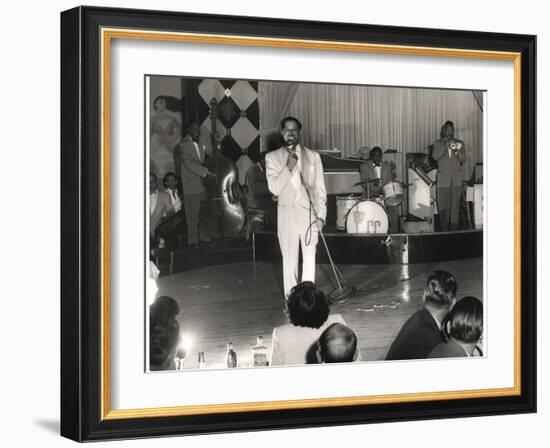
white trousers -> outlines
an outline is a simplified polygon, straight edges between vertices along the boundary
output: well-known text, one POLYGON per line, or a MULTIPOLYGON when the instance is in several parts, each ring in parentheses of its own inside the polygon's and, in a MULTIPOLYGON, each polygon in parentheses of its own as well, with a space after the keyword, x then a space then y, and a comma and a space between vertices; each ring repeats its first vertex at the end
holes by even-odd
MULTIPOLYGON (((308 209, 298 206, 278 206, 278 236, 283 262, 283 271, 284 293, 287 299, 292 288, 300 282, 299 277, 299 249, 301 246, 303 263, 301 281, 315 281, 315 267, 316 246, 318 242, 318 229, 317 224, 313 224, 308 232, 310 225, 310 217, 308 209)), ((311 222, 315 222, 315 218, 312 212, 311 218, 311 222)))

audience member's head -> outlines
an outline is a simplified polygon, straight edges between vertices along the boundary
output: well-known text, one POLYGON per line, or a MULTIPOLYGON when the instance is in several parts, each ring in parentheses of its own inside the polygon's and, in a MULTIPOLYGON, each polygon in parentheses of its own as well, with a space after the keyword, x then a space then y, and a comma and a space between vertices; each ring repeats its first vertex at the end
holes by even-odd
POLYGON ((455 277, 451 274, 445 271, 433 271, 428 277, 426 287, 424 293, 424 302, 425 306, 439 310, 443 310, 448 311, 454 305, 457 288, 457 283, 455 277))
POLYGON ((150 366, 151 370, 161 370, 168 369, 172 360, 173 355, 178 345, 180 328, 176 318, 179 313, 179 307, 177 303, 172 297, 162 296, 156 299, 150 306, 150 366))
POLYGON ((329 303, 327 297, 321 290, 317 289, 313 282, 303 282, 296 285, 291 291, 287 303, 287 308, 290 322, 296 326, 316 328, 320 328, 325 322, 329 315, 329 303))
POLYGON ((443 329, 447 336, 459 342, 467 344, 476 344, 481 338, 483 331, 483 305, 476 297, 467 296, 458 301, 448 314, 443 324, 443 329))
POLYGON ((354 332, 348 327, 340 323, 333 323, 323 332, 319 338, 317 356, 318 362, 323 363, 353 362, 356 358, 357 348, 357 338, 354 332))

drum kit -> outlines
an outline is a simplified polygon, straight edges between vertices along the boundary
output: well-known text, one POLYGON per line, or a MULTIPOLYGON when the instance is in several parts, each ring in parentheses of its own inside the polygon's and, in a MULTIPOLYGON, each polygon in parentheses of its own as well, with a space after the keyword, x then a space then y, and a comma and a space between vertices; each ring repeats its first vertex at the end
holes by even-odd
POLYGON ((377 182, 378 178, 355 183, 354 185, 367 185, 367 198, 360 194, 354 194, 342 196, 336 196, 336 229, 352 234, 387 234, 389 230, 389 218, 385 207, 393 207, 401 205, 404 199, 404 189, 401 183, 393 181, 388 182, 381 187, 381 197, 370 198, 368 186, 370 182, 377 182))

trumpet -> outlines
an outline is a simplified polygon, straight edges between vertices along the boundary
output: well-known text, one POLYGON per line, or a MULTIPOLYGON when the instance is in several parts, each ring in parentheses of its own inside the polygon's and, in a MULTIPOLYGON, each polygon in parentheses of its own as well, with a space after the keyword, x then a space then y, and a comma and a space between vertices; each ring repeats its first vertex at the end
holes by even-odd
POLYGON ((462 141, 453 139, 448 144, 448 148, 455 152, 461 149, 463 144, 463 142, 462 141))

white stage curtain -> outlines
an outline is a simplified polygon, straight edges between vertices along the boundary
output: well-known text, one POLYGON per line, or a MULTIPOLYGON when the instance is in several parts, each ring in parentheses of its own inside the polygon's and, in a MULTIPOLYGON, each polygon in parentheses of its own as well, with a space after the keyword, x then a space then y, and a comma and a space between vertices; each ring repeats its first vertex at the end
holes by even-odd
POLYGON ((285 82, 266 82, 260 81, 258 84, 258 101, 260 124, 260 147, 263 152, 267 147, 267 140, 270 135, 277 134, 279 130, 280 121, 284 116, 288 115, 288 109, 294 98, 299 87, 299 83, 285 82))
POLYGON ((420 152, 427 153, 429 145, 439 138, 441 126, 447 119, 455 122, 455 136, 465 142, 467 157, 464 173, 466 178, 470 177, 475 163, 482 162, 483 135, 482 102, 483 97, 479 92, 409 88, 315 84, 270 83, 263 83, 264 94, 260 105, 260 123, 273 128, 281 117, 287 114, 295 116, 303 122, 302 139, 305 145, 313 149, 340 149, 344 157, 353 155, 363 146, 379 146, 383 149, 396 149, 400 154, 404 166, 406 152, 420 152), (292 85, 297 87, 293 95, 289 94, 292 85), (288 84, 284 90, 280 84, 288 84), (291 99, 287 107, 285 102, 291 99))

